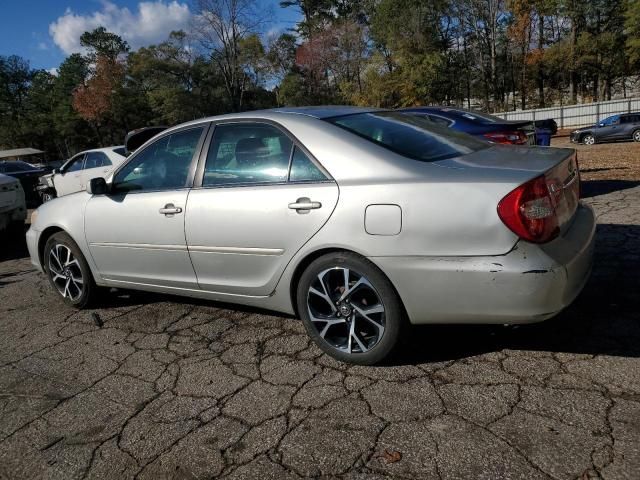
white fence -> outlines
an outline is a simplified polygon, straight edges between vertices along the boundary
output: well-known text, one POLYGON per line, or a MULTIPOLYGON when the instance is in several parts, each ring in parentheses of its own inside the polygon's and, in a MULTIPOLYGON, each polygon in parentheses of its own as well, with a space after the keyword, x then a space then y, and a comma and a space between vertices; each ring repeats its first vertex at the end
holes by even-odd
POLYGON ((600 102, 588 104, 575 105, 528 110, 524 110, 509 112, 496 113, 495 115, 508 120, 540 120, 552 118, 557 122, 559 128, 577 127, 595 124, 599 121, 608 116, 623 113, 640 112, 640 98, 633 98, 600 102))

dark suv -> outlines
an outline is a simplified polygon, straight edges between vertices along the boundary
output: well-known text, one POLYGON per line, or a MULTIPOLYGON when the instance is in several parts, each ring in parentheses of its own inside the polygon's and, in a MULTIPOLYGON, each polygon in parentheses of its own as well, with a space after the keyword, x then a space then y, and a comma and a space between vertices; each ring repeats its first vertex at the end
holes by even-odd
POLYGON ((586 145, 592 145, 595 143, 622 140, 633 140, 640 143, 640 113, 631 113, 614 115, 606 118, 595 125, 578 129, 571 132, 570 137, 571 141, 575 143, 582 143, 586 145))

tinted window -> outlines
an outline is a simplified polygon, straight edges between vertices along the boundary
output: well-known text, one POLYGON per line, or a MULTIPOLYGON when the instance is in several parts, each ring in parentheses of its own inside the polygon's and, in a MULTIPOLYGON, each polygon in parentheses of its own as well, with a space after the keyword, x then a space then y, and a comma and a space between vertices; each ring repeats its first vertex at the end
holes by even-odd
POLYGON ((85 164, 84 169, 96 168, 104 166, 108 166, 111 165, 111 162, 105 154, 101 152, 88 152, 85 160, 85 164))
POLYGON ((191 162, 204 127, 198 127, 192 129, 184 130, 164 136, 146 147, 138 153, 117 173, 114 183, 116 190, 124 191, 139 190, 162 190, 182 188, 186 185, 191 162))
POLYGON ((441 117, 433 115, 429 115, 428 118, 435 123, 446 127, 450 126, 453 122, 451 120, 441 117))
POLYGON ((475 123, 488 124, 499 123, 503 123, 505 120, 496 116, 476 111, 461 109, 443 108, 439 110, 448 116, 452 116, 455 118, 459 118, 469 120, 475 123))
POLYGON ((124 147, 113 148, 113 152, 124 157, 126 156, 126 152, 124 147))
POLYGON ((74 158, 71 162, 65 169, 65 173, 67 172, 71 172, 80 171, 82 168, 83 164, 83 160, 85 156, 86 155, 82 154, 74 158))
POLYGON ((618 115, 614 115, 603 120, 603 121, 600 122, 605 125, 612 125, 620 123, 620 116, 618 115))
POLYGON ((621 123, 636 123, 640 122, 640 115, 630 114, 632 115, 628 115, 621 117, 621 123))
POLYGON ((397 112, 370 112, 337 117, 327 120, 349 131, 399 154, 421 161, 432 161, 464 155, 489 147, 488 143, 435 124, 431 121, 417 116, 404 114, 397 112))
POLYGON ((292 141, 280 130, 270 125, 264 124, 237 123, 220 125, 216 126, 207 156, 203 181, 203 186, 230 184, 248 184, 282 182, 287 180, 287 176, 292 146, 292 141))
POLYGON ((289 179, 293 182, 314 182, 327 180, 327 178, 324 174, 309 158, 300 148, 294 146, 294 151, 291 163, 291 167, 289 179))

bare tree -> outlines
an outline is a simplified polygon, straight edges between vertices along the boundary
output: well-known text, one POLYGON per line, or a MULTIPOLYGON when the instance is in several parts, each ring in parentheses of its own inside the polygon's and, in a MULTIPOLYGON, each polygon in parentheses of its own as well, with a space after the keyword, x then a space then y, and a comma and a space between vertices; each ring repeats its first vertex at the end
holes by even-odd
POLYGON ((262 24, 268 20, 268 16, 263 12, 259 11, 256 0, 195 0, 196 14, 194 20, 194 30, 201 44, 209 53, 212 60, 220 70, 233 110, 238 111, 242 109, 244 92, 247 86, 247 75, 243 67, 242 52, 243 39, 258 32, 262 24))

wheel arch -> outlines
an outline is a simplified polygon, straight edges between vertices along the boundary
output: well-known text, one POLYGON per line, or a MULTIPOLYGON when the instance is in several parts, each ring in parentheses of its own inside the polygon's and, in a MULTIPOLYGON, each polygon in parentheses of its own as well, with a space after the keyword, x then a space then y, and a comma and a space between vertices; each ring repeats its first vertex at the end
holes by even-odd
POLYGON ((38 260, 40 265, 45 269, 44 260, 44 249, 47 242, 50 237, 55 234, 59 232, 64 232, 68 234, 64 229, 58 226, 49 226, 43 230, 39 237, 37 250, 38 252, 38 260))
POLYGON ((369 259, 361 253, 344 247, 326 247, 307 253, 296 265, 289 284, 289 291, 290 299, 295 316, 300 318, 298 310, 297 299, 297 286, 302 275, 309 265, 318 258, 330 253, 348 253, 356 255, 367 260, 375 266, 386 278, 389 282, 397 296, 400 302, 405 318, 407 318, 407 312, 402 298, 392 280, 382 268, 376 263, 369 259))
POLYGON ((583 131, 585 132, 581 132, 579 138, 579 142, 583 142, 584 137, 588 135, 593 135, 595 140, 595 136, 593 132, 591 131, 583 131))

